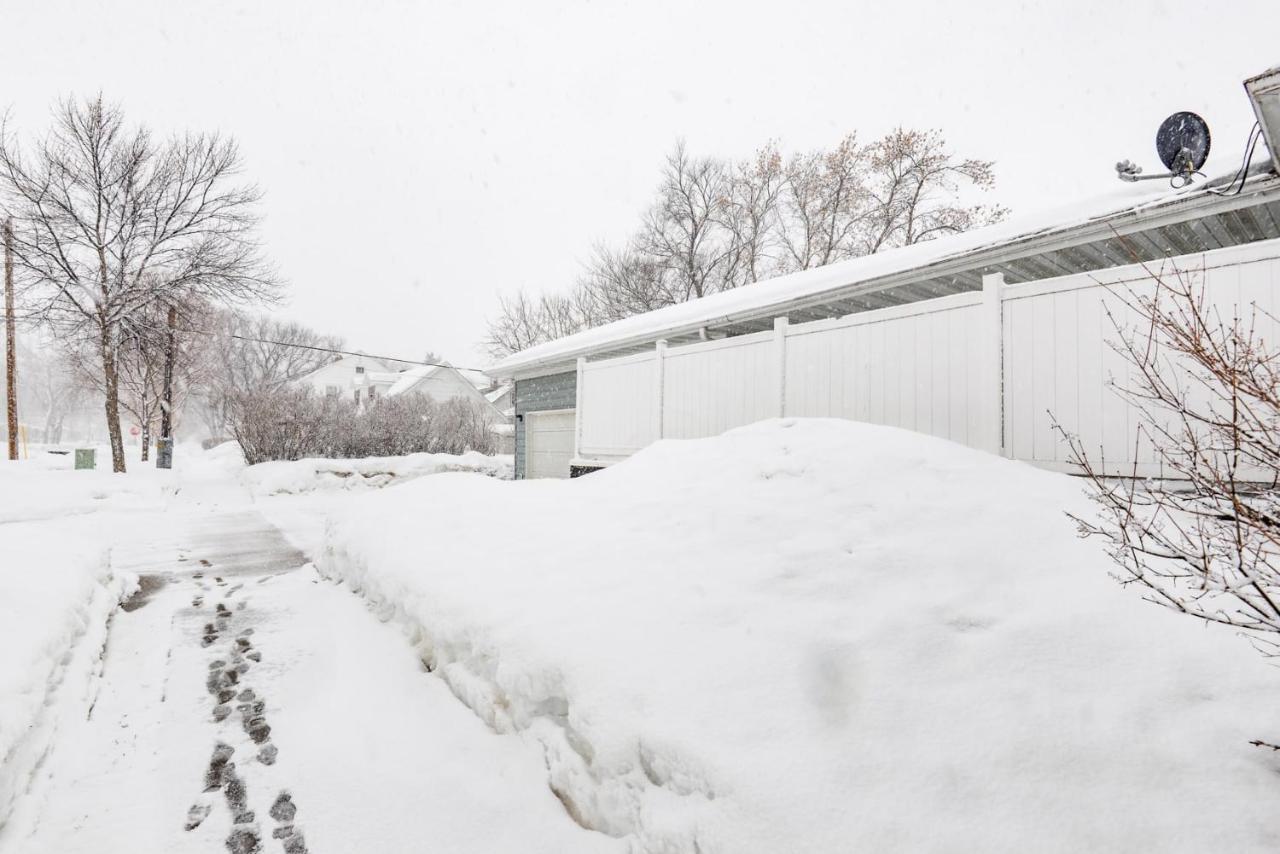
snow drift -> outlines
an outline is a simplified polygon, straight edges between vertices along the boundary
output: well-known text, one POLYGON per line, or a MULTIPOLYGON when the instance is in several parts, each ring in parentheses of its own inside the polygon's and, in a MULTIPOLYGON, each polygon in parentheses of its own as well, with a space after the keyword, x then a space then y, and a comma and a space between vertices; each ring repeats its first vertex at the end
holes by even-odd
POLYGON ((378 488, 424 476, 447 472, 471 472, 508 480, 513 476, 513 459, 510 455, 488 456, 473 451, 462 455, 419 453, 402 456, 353 459, 309 459, 260 463, 246 468, 243 475, 244 484, 256 495, 298 494, 317 491, 378 488))
POLYGON ((400 621, 425 664, 495 730, 522 732, 545 747, 549 784, 577 821, 649 852, 1014 851, 1274 851, 1280 820, 1273 806, 1280 757, 1248 745, 1250 738, 1278 735, 1280 678, 1244 641, 1153 606, 1113 581, 1099 543, 1079 540, 1063 511, 1090 512, 1077 481, 905 431, 846 422, 789 420, 762 423, 707 440, 659 443, 625 463, 578 480, 506 483, 462 474, 426 478, 351 502, 329 524, 319 569, 372 601, 383 618, 400 621))
POLYGON ((0 525, 0 538, 5 558, 0 576, 0 659, 0 829, 4 825, 18 797, 24 793, 32 775, 57 733, 59 715, 68 709, 82 715, 88 705, 87 694, 106 635, 107 620, 125 591, 125 580, 112 574, 101 536, 89 531, 90 526, 50 522, 0 525))

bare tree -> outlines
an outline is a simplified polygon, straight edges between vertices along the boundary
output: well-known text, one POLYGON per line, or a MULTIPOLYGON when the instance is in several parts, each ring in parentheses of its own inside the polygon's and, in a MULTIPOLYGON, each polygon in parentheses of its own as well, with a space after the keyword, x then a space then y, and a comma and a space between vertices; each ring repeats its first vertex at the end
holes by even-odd
MULTIPOLYGON (((333 351, 343 349, 343 341, 340 337, 322 334, 299 323, 228 310, 207 311, 203 320, 194 318, 189 321, 191 326, 212 331, 202 338, 207 351, 205 375, 197 381, 206 426, 214 437, 227 435, 234 401, 237 397, 256 392, 270 392, 278 390, 335 359, 333 351)), ((202 336, 191 336, 196 342, 202 336)))
POLYGON ((32 345, 18 341, 19 361, 23 368, 23 383, 19 386, 20 410, 42 420, 41 442, 53 444, 61 442, 66 422, 88 403, 90 388, 76 374, 65 353, 51 342, 37 338, 32 345))
POLYGON ((546 294, 536 297, 520 290, 512 297, 499 297, 499 313, 489 322, 485 348, 493 357, 500 357, 527 349, 538 344, 574 333, 588 326, 582 306, 576 294, 564 295, 546 294))
POLYGON ((689 153, 681 140, 666 159, 658 191, 658 199, 646 215, 641 230, 635 240, 634 249, 648 258, 661 272, 667 305, 701 297, 737 285, 737 269, 740 259, 721 227, 722 208, 728 195, 728 174, 724 163, 711 158, 692 158, 689 153))
POLYGON ((577 285, 567 295, 502 299, 485 343, 491 355, 502 356, 587 328, 755 282, 772 275, 816 267, 994 222, 1006 215, 1003 207, 963 204, 960 198, 971 190, 989 190, 994 180, 991 162, 954 156, 938 133, 898 130, 870 145, 860 145, 855 134, 849 134, 831 151, 813 151, 784 158, 776 142, 767 144, 749 161, 733 164, 713 158, 694 158, 680 141, 665 161, 654 202, 646 212, 639 232, 618 249, 597 245, 577 285))
POLYGON ((1112 313, 1118 351, 1130 368, 1131 385, 1119 390, 1142 413, 1136 443, 1151 448, 1174 482, 1143 482, 1134 468, 1130 478, 1109 479, 1080 439, 1059 428, 1071 446, 1072 456, 1091 481, 1093 497, 1101 509, 1100 519, 1077 519, 1083 534, 1107 540, 1122 584, 1139 586, 1151 601, 1202 620, 1240 629, 1268 656, 1280 656, 1280 432, 1280 350, 1256 331, 1260 319, 1274 320, 1255 306, 1224 316, 1194 275, 1180 272, 1167 275, 1147 269, 1155 284, 1148 292, 1129 288, 1113 291, 1124 313, 1112 313))
POLYGON ((871 204, 862 254, 871 254, 890 247, 910 245, 942 235, 960 232, 999 221, 1008 214, 1001 206, 960 204, 959 197, 963 188, 990 189, 994 184, 994 162, 970 158, 961 159, 951 153, 939 131, 917 131, 898 128, 873 144, 868 150, 869 170, 868 181, 871 204))
POLYGON ((126 470, 121 432, 119 359, 128 318, 159 302, 198 301, 231 302, 267 298, 275 293, 275 282, 264 266, 253 237, 258 189, 237 181, 241 161, 235 142, 216 135, 189 135, 158 143, 145 128, 126 126, 122 111, 99 97, 84 101, 67 100, 58 105, 51 130, 24 151, 6 127, 0 143, 0 190, 15 221, 14 251, 22 273, 35 292, 35 310, 66 340, 92 341, 100 367, 114 472, 126 470))
POLYGON ((720 205, 719 224, 727 233, 726 238, 737 256, 731 266, 738 278, 737 285, 754 283, 774 272, 778 265, 775 254, 779 228, 779 204, 785 185, 782 158, 776 143, 771 142, 758 151, 753 159, 737 164, 730 169, 725 196, 720 205))
MULTIPOLYGON (((645 254, 632 248, 614 251, 604 246, 597 246, 585 274, 572 298, 576 309, 576 318, 585 326, 592 326, 613 321, 673 304, 675 296, 668 286, 669 280, 660 264, 645 254)), ((550 324, 552 332, 557 324, 550 324)))
POLYGON ((866 253, 860 239, 867 223, 869 205, 867 152, 857 144, 856 134, 849 134, 830 152, 817 151, 793 156, 786 165, 782 197, 784 216, 780 239, 788 252, 782 269, 793 270, 822 266, 866 253))

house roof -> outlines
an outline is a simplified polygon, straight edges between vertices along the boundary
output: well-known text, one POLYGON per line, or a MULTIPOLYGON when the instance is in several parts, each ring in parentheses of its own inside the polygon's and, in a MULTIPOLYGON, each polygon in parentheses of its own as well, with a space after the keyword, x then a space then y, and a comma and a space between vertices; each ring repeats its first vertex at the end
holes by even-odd
POLYGON ((447 368, 437 365, 421 365, 399 372, 395 381, 387 391, 386 396, 394 396, 407 391, 423 380, 447 368))
POLYGON ((512 354, 485 370, 492 377, 533 376, 571 368, 576 357, 626 354, 650 347, 659 338, 674 344, 764 330, 780 315, 798 322, 838 316, 981 288, 982 275, 999 271, 1010 284, 1072 274, 1280 237, 1280 181, 1266 166, 1253 168, 1238 195, 1221 194, 1230 177, 1225 175, 1187 190, 1172 192, 1164 182, 1120 183, 1109 193, 1086 202, 1013 219, 981 229, 790 274, 606 324, 512 354))

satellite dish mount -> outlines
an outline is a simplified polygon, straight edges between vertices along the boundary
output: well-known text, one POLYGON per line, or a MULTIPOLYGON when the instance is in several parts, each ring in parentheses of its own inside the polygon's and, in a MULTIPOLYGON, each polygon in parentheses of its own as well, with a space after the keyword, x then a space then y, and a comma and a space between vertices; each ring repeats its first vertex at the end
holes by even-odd
POLYGON ((1208 157, 1211 141, 1208 125, 1203 118, 1192 112, 1183 111, 1175 113, 1164 120, 1158 129, 1155 142, 1158 156, 1168 172, 1143 176, 1141 168, 1127 159, 1116 164, 1117 177, 1124 181, 1133 182, 1144 180, 1169 179, 1175 187, 1180 188, 1190 184, 1193 176, 1200 171, 1208 157))

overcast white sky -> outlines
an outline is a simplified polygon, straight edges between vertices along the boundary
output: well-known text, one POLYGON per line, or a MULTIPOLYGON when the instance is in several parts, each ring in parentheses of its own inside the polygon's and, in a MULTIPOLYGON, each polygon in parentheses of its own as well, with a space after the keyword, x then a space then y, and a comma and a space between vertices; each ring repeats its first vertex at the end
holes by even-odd
POLYGON ((1208 172, 1233 168, 1253 119, 1240 81, 1280 62, 1275 0, 1218 4, 1199 2, 730 2, 399 3, 393 2, 32 2, 5 1, 1 92, 19 129, 42 130, 55 97, 101 91, 156 130, 219 129, 241 141, 250 176, 266 190, 264 238, 292 293, 280 312, 336 334, 368 352, 417 358, 430 348, 465 366, 484 363, 476 347, 500 291, 558 289, 572 283, 594 240, 621 241, 652 194, 660 159, 680 135, 699 153, 744 156, 772 137, 788 148, 830 146, 851 129, 869 139, 897 124, 942 128, 958 153, 997 160, 996 200, 1022 213, 1111 190, 1114 162, 1126 156, 1154 168, 1154 130, 1167 113, 1186 108, 1204 114, 1215 134, 1208 172))

